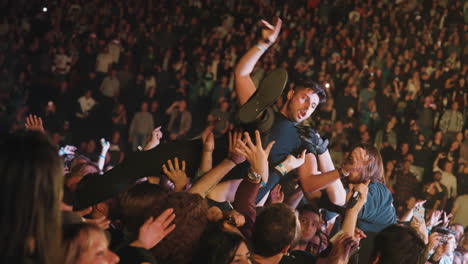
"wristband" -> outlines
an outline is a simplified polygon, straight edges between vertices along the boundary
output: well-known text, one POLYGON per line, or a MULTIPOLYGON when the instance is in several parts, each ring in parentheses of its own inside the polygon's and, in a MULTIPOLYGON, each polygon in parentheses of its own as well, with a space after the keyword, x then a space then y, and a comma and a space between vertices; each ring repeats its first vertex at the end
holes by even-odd
POLYGON ((99 154, 99 157, 105 159, 105 156, 101 154, 100 156, 99 154))
POLYGON ((346 174, 343 173, 342 168, 342 167, 338 168, 337 170, 340 176, 340 178, 343 178, 341 179, 348 177, 350 173, 351 172, 347 172, 346 174))
POLYGON ((268 49, 263 47, 259 44, 256 44, 256 46, 260 51, 264 52, 268 49))
POLYGON ((64 147, 61 147, 59 151, 59 156, 62 156, 66 154, 65 149, 64 151, 64 147))
POLYGON ((277 165, 280 170, 280 172, 281 172, 283 176, 287 174, 288 173, 286 169, 282 164, 283 163, 280 163, 277 165))
POLYGON ((235 165, 240 165, 234 161, 231 157, 228 157, 228 160, 232 161, 235 165))

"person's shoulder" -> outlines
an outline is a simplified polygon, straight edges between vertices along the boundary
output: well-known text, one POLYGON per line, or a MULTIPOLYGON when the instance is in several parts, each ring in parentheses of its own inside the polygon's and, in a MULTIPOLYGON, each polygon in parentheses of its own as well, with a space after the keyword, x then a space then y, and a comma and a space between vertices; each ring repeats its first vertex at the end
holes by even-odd
POLYGON ((386 188, 385 184, 378 182, 371 182, 369 185, 369 189, 384 189, 386 188))
POLYGON ((386 186, 385 184, 378 182, 373 182, 369 184, 369 194, 375 193, 379 193, 383 195, 390 195, 391 197, 391 193, 389 190, 386 186))

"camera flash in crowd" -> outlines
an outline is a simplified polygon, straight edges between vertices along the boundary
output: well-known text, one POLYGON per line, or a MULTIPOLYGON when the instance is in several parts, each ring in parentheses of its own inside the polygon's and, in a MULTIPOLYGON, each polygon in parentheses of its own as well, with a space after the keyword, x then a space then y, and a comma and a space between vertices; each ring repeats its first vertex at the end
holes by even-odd
POLYGON ((325 83, 325 86, 327 89, 330 88, 330 84, 329 83, 325 83))
POLYGON ((48 8, 47 10, 47 7, 43 7, 42 10, 43 12, 47 12, 48 8))

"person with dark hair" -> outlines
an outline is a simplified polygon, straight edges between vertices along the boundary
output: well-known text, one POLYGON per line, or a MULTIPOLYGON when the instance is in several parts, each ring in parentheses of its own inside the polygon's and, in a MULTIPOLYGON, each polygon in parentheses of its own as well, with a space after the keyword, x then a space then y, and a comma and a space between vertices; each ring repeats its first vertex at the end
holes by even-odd
POLYGON ((84 264, 91 263, 112 264, 119 263, 119 258, 115 253, 108 249, 109 242, 104 231, 94 224, 84 223, 80 223, 78 224, 70 224, 64 226, 63 237, 65 252, 65 258, 63 263, 72 264, 84 264))
POLYGON ((44 134, 39 132, 22 131, 10 135, 4 139, 0 146, 0 195, 1 199, 0 212, 0 263, 61 263, 61 224, 60 203, 63 185, 63 168, 56 147, 51 144, 44 134))
MULTIPOLYGON (((279 69, 273 72, 261 82, 263 83, 257 90, 250 76, 258 60, 276 40, 281 29, 282 21, 278 18, 275 27, 263 20, 262 39, 240 59, 235 69, 235 87, 240 106, 239 113, 239 118, 241 122, 260 130, 265 144, 272 141, 278 142, 273 148, 269 160, 271 167, 270 171, 276 169, 286 176, 281 163, 289 154, 298 155, 305 148, 307 149, 306 162, 298 170, 299 178, 310 178, 308 191, 312 192, 326 188, 332 202, 339 205, 343 205, 345 201, 345 191, 339 179, 338 171, 318 175, 318 162, 320 162, 323 172, 334 171, 334 166, 327 148, 328 142, 321 139, 317 132, 309 128, 302 132, 298 126, 310 117, 319 104, 327 100, 326 91, 317 83, 308 79, 295 80, 294 88, 287 92, 286 101, 280 111, 275 112, 271 106, 283 90, 287 80, 287 72, 283 69, 279 69), (321 159, 317 162, 316 154, 321 159)), ((278 182, 281 178, 272 174, 265 186, 260 189, 257 200, 258 204, 278 182)))
POLYGON ((155 204, 149 209, 155 217, 159 215, 165 210, 173 207, 173 211, 176 216, 174 220, 175 228, 167 237, 153 248, 151 250, 156 259, 162 263, 177 263, 184 264, 190 262, 198 244, 203 242, 200 240, 208 222, 207 213, 208 215, 208 206, 206 201, 199 194, 192 194, 185 192, 177 192, 169 195, 163 204, 155 204))
POLYGON ((299 233, 300 224, 294 212, 287 205, 280 203, 265 206, 256 218, 251 240, 254 246, 254 260, 260 263, 265 263, 269 260, 277 259, 277 262, 271 262, 274 263, 278 263, 282 256, 287 253, 294 240, 298 237, 299 233))
POLYGON ((192 116, 191 112, 187 108, 187 103, 185 99, 183 99, 173 103, 166 111, 166 114, 169 115, 169 121, 167 131, 169 132, 169 136, 170 140, 182 139, 186 137, 192 126, 192 116))
POLYGON ((228 231, 223 231, 218 228, 213 228, 202 237, 202 242, 199 247, 196 254, 191 263, 196 264, 200 263, 209 264, 229 264, 233 263, 248 264, 252 264, 252 258, 250 249, 248 243, 243 236, 237 233, 228 231))
POLYGON ((398 225, 391 225, 384 229, 375 237, 374 244, 370 260, 364 263, 381 264, 407 263, 418 264, 423 264, 426 260, 426 246, 415 230, 409 227, 398 225))
POLYGON ((299 239, 297 244, 295 245, 294 250, 301 250, 312 253, 312 241, 316 235, 316 233, 320 231, 321 221, 320 213, 310 205, 306 204, 301 206, 297 208, 299 215, 299 219, 301 226, 301 235, 299 239))
POLYGON ((169 191, 164 189, 161 185, 152 184, 148 182, 144 182, 135 185, 120 195, 119 200, 121 219, 126 228, 131 232, 136 233, 141 225, 150 217, 152 216, 152 212, 149 210, 153 205, 162 203, 166 199, 169 194, 169 191))

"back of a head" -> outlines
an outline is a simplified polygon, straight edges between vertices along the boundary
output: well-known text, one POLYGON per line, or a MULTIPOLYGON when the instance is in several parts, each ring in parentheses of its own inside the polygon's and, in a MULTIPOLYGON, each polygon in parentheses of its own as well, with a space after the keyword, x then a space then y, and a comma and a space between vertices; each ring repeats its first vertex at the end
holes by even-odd
POLYGON ((372 260, 378 259, 378 264, 404 264, 408 263, 417 264, 421 264, 425 263, 425 245, 423 241, 416 232, 416 231, 409 227, 400 225, 391 225, 380 232, 376 237, 374 241, 374 247, 372 253, 372 260))
POLYGON ((191 263, 195 264, 199 263, 212 264, 227 264, 231 263, 235 257, 236 252, 239 247, 242 243, 247 243, 243 237, 238 233, 222 231, 217 225, 214 225, 205 232, 193 259, 191 263))
MULTIPOLYGON (((58 263, 57 259, 61 240, 61 231, 60 203, 63 179, 63 167, 56 148, 50 143, 44 134, 38 132, 22 131, 9 135, 0 145, 0 201, 0 257, 0 263, 3 258, 15 258, 19 259, 28 256, 33 256, 37 263, 58 263), (32 247, 30 241, 34 242, 32 247)), ((12 263, 16 261, 8 261, 12 263)))
POLYGON ((159 185, 151 184, 147 182, 143 182, 135 185, 123 193, 120 197, 120 205, 122 221, 126 228, 131 232, 138 233, 139 229, 148 218, 152 216, 152 212, 151 208, 153 208, 155 204, 163 204, 169 192, 159 185))
POLYGON ((162 241, 158 245, 152 249, 153 254, 162 262, 177 263, 183 264, 190 262, 194 250, 197 246, 208 222, 207 213, 208 215, 208 206, 205 200, 199 194, 192 194, 185 192, 177 192, 169 195, 163 204, 155 205, 152 211, 152 215, 156 217, 160 215, 165 210, 173 207, 175 216, 174 223, 177 227, 162 241))
POLYGON ((270 257, 280 253, 287 247, 290 246, 298 235, 300 226, 296 215, 287 205, 280 203, 264 207, 261 213, 257 216, 252 235, 252 242, 255 254, 265 257, 270 257))

